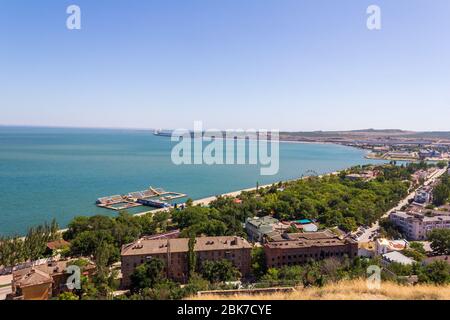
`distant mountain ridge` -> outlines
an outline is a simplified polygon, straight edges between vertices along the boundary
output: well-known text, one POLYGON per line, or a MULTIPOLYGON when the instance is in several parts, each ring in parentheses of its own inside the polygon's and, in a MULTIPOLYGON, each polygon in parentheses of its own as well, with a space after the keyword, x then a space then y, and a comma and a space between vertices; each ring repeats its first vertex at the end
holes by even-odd
POLYGON ((341 137, 345 136, 349 137, 362 136, 378 137, 389 136, 394 136, 397 138, 423 138, 446 139, 450 139, 450 131, 428 131, 430 132, 422 131, 424 132, 416 131, 409 131, 398 129, 374 129, 365 129, 342 131, 284 131, 279 133, 282 135, 292 136, 315 137, 322 137, 326 138, 333 137, 341 137))

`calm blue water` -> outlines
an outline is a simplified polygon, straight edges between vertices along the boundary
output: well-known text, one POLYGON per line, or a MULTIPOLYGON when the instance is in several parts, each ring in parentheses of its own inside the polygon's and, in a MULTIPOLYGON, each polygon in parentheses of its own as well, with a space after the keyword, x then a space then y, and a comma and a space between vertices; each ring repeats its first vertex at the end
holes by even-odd
MULTIPOLYGON (((259 167, 254 165, 188 166, 175 166, 171 161, 170 155, 173 144, 169 138, 155 136, 149 131, 87 129, 23 128, 0 127, 0 235, 24 234, 28 227, 56 218, 62 228, 76 215, 115 214, 115 212, 95 207, 95 200, 100 197, 145 189, 149 186, 161 187, 166 190, 186 193, 189 197, 196 199, 255 186, 256 182, 263 184, 299 177, 310 169, 322 174, 358 164, 370 163, 364 157, 364 151, 346 147, 331 145, 281 143, 280 148, 280 170, 276 176, 260 176, 259 167)), ((140 208, 131 212, 149 210, 140 208)))

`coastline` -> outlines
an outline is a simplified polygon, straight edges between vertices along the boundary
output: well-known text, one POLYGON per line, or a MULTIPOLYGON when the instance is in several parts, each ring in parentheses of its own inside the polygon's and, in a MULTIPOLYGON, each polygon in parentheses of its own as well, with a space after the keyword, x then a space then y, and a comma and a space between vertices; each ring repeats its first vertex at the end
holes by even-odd
MULTIPOLYGON (((233 198, 238 196, 244 192, 248 192, 255 191, 257 187, 250 187, 252 188, 247 188, 234 191, 214 196, 211 196, 194 200, 193 201, 194 206, 200 205, 201 206, 206 206, 217 199, 219 197, 233 197, 233 198)), ((313 177, 314 176, 303 176, 305 177, 300 177, 283 181, 280 181, 269 184, 259 186, 258 188, 266 188, 270 187, 275 184, 280 183, 278 182, 285 183, 292 182, 313 177)), ((143 216, 149 214, 153 214, 170 210, 170 208, 163 208, 144 212, 135 214, 132 216, 143 216)), ((342 171, 336 171, 316 176, 320 178, 327 176, 337 175, 342 171)))
MULTIPOLYGON (((104 160, 94 162, 94 166, 85 166, 81 160, 84 155, 90 156, 92 152, 108 160, 110 155, 115 156, 120 149, 120 157, 127 152, 130 145, 134 148, 133 144, 123 142, 131 140, 135 137, 121 134, 110 134, 108 129, 107 135, 99 135, 95 132, 86 132, 90 135, 84 135, 84 130, 81 134, 69 132, 67 137, 71 139, 77 138, 72 147, 75 151, 80 150, 80 154, 75 157, 71 163, 79 174, 73 183, 67 183, 73 175, 67 168, 67 162, 63 161, 65 156, 69 159, 66 149, 72 146, 61 149, 52 147, 49 159, 53 160, 51 171, 42 165, 45 180, 55 175, 56 179, 51 179, 51 183, 43 182, 36 183, 37 175, 27 175, 29 185, 38 184, 42 186, 36 193, 40 197, 28 194, 21 199, 16 199, 21 192, 15 192, 7 193, 5 200, 7 213, 1 220, 5 222, 0 228, 0 234, 7 236, 25 235, 29 227, 56 218, 63 230, 75 216, 114 215, 93 207, 92 200, 93 196, 87 196, 88 193, 94 195, 115 194, 105 188, 103 182, 96 182, 106 180, 109 184, 121 186, 114 174, 116 170, 122 176, 126 170, 118 171, 121 167, 129 169, 130 165, 123 165, 117 161, 113 163, 110 170, 99 164, 104 160), (85 178, 91 169, 96 169, 93 175, 93 183, 86 187, 80 187, 81 180, 85 178), (119 138, 119 146, 125 149, 110 148, 117 139, 119 138), (37 211, 28 222, 27 216, 31 210, 37 211), (79 145, 87 143, 92 149, 80 148, 79 145), (70 196, 75 184, 77 188, 76 195, 70 196), (98 152, 93 148, 99 144, 107 148, 100 148, 98 152), (86 138, 100 136, 99 141, 86 138), (23 207, 11 204, 16 203, 23 203, 23 207), (51 199, 47 202, 47 195, 52 195, 51 199), (105 174, 108 170, 113 172, 105 174), (28 206, 32 209, 25 210, 28 206)), ((337 143, 320 141, 304 141, 280 140, 280 150, 288 150, 285 163, 287 169, 282 175, 260 181, 261 188, 283 181, 299 179, 302 174, 307 174, 318 175, 313 172, 301 172, 303 168, 309 168, 324 173, 342 169, 357 164, 364 164, 369 161, 364 160, 365 153, 362 149, 337 143), (301 150, 305 154, 311 150, 316 151, 314 145, 317 145, 318 152, 312 157, 307 156, 299 162, 296 150, 301 150), (315 159, 327 160, 316 165, 315 159), (334 147, 340 150, 334 151, 334 147)), ((255 181, 260 178, 250 179, 246 176, 241 182, 237 175, 235 180, 225 176, 221 177, 217 174, 218 178, 223 179, 220 187, 211 187, 203 180, 197 185, 185 177, 186 182, 170 182, 176 186, 172 189, 179 190, 178 185, 184 185, 190 192, 186 192, 196 203, 207 204, 216 199, 216 195, 235 196, 244 191, 250 191, 255 189, 255 181)), ((41 164, 42 155, 48 150, 43 140, 44 135, 37 135, 36 145, 44 145, 42 150, 31 148, 25 150, 36 165, 27 167, 23 164, 24 172, 31 172, 41 164)), ((146 182, 142 175, 135 173, 143 169, 148 171, 150 175, 160 178, 160 173, 143 165, 143 157, 139 157, 137 163, 138 167, 133 167, 130 173, 131 179, 138 181, 139 185, 146 186, 146 182)), ((138 137, 143 141, 152 143, 156 146, 155 150, 162 145, 170 141, 163 137, 155 139, 140 138, 147 135, 153 137, 152 133, 144 132, 138 137)), ((131 215, 137 214, 156 213, 155 208, 144 208, 137 210, 129 210, 131 215)), ((65 133, 51 132, 57 139, 58 145, 63 145, 67 141, 65 133)), ((16 181, 11 178, 12 174, 8 174, 4 180, 5 188, 10 178, 12 185, 11 190, 23 190, 16 186, 16 181)), ((12 135, 31 134, 26 130, 17 132, 13 130, 12 135)), ((4 144, 5 150, 9 150, 9 144, 4 144)), ((125 190, 134 190, 132 185, 125 190)), ((132 163, 127 160, 123 163, 132 163)), ((10 168, 15 169, 14 164, 10 168)), ((185 202, 181 199, 179 203, 185 202)))

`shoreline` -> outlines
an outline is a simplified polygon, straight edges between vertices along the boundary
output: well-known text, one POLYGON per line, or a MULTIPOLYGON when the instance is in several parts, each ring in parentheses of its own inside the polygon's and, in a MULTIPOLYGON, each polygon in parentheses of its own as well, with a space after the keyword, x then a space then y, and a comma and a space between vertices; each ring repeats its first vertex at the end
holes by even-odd
MULTIPOLYGON (((198 206, 196 205, 204 206, 208 205, 219 197, 231 197, 235 198, 244 192, 248 192, 255 191, 257 187, 250 187, 252 188, 247 188, 229 192, 218 195, 213 196, 209 196, 204 198, 193 200, 193 206, 198 206)), ((315 176, 303 176, 305 177, 300 177, 283 181, 279 181, 264 185, 259 186, 258 188, 267 188, 279 183, 288 183, 310 178, 315 176)), ((143 216, 149 214, 153 214, 161 212, 168 211, 173 208, 163 208, 140 213, 133 214, 133 216, 143 216)), ((338 175, 342 171, 347 169, 342 169, 344 170, 336 171, 316 176, 320 178, 327 176, 338 175)))
MULTIPOLYGON (((367 150, 353 146, 349 146, 344 144, 337 143, 324 141, 310 141, 288 140, 281 140, 278 142, 287 144, 312 145, 334 146, 346 149, 351 149, 360 151, 361 153, 358 158, 362 159, 366 159, 365 157, 367 154, 367 150)), ((207 205, 213 201, 216 200, 218 196, 222 196, 235 197, 239 195, 243 192, 253 191, 257 188, 255 187, 249 187, 215 195, 211 195, 202 197, 201 198, 193 199, 195 205, 207 205)), ((130 215, 135 216, 143 216, 147 214, 155 214, 163 211, 168 209, 166 208, 157 209, 149 210, 152 208, 147 208, 150 209, 142 212, 134 213, 130 212, 130 215)), ((280 182, 287 182, 291 181, 300 180, 302 177, 296 177, 286 180, 281 180, 273 181, 272 183, 259 186, 260 188, 264 188, 269 187, 280 182)), ((23 233, 19 232, 14 234, 22 238, 26 234, 26 230, 23 233)), ((60 229, 61 233, 67 230, 66 224, 60 229)), ((115 215, 110 215, 107 213, 98 213, 98 215, 117 216, 115 215)), ((97 214, 80 214, 86 216, 92 216, 97 214)), ((77 216, 78 215, 73 215, 72 219, 77 216)), ((103 129, 102 127, 97 129, 103 129)), ((326 174, 328 175, 334 172, 326 174)))

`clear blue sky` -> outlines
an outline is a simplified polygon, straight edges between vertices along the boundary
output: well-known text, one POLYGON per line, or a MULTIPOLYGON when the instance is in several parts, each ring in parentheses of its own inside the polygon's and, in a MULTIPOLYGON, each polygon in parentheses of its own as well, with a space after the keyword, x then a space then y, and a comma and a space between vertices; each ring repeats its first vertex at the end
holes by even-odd
POLYGON ((284 130, 328 130, 374 128, 397 128, 417 130, 450 130, 450 1, 446 0, 326 0, 58 0, 0 0, 0 125, 38 125, 91 127, 192 128, 194 120, 202 120, 208 128, 276 128, 284 130), (66 30, 66 7, 71 4, 80 5, 82 12, 82 31, 66 30), (372 3, 382 8, 382 31, 369 31, 366 27, 366 8, 372 3))

